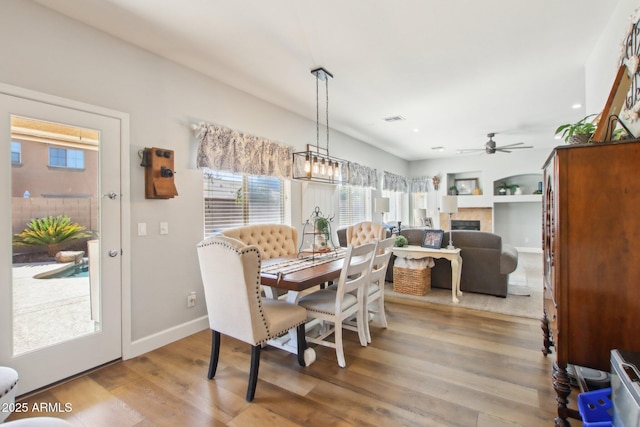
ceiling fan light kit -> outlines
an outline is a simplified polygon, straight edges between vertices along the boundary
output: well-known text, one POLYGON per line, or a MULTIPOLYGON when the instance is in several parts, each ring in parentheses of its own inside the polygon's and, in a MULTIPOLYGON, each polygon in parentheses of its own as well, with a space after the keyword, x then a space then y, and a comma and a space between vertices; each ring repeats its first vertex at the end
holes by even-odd
POLYGON ((513 150, 520 149, 526 149, 533 148, 533 146, 525 146, 523 142, 499 146, 498 147, 493 139, 493 137, 497 134, 493 132, 486 134, 489 139, 485 144, 484 148, 474 149, 466 149, 460 150, 456 153, 461 154, 477 152, 484 152, 487 154, 495 154, 496 152, 500 152, 509 153, 513 150))

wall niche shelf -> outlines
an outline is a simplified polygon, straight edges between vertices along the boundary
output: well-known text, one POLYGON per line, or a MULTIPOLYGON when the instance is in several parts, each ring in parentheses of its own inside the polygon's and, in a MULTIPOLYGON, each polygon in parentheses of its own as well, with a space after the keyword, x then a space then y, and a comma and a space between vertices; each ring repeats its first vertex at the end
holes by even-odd
POLYGON ((526 194, 522 195, 516 195, 494 196, 493 199, 493 203, 511 203, 534 202, 542 202, 542 195, 538 194, 526 194))
POLYGON ((495 197, 494 202, 498 203, 500 198, 509 197, 511 202, 525 201, 541 201, 541 194, 533 194, 537 191, 541 191, 542 181, 542 174, 522 174, 502 178, 494 181, 493 184, 493 194, 495 197), (520 187, 521 194, 511 194, 510 191, 505 195, 500 194, 500 189, 504 184, 511 185, 516 185, 520 187), (534 198, 521 198, 524 196, 537 196, 534 198))

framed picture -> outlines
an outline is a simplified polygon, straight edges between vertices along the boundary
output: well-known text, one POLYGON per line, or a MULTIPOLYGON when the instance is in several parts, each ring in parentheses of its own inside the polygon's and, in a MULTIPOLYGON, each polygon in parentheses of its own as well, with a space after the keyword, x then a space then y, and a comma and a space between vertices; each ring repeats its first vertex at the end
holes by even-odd
POLYGON ((455 185, 458 191, 458 195, 469 195, 473 194, 474 189, 478 188, 478 178, 468 178, 464 179, 455 179, 455 185))
POLYGON ((421 226, 428 228, 432 228, 433 226, 433 219, 430 217, 423 217, 425 218, 421 218, 421 226))
POLYGON ((440 249, 443 240, 444 230, 425 229, 421 244, 422 247, 429 248, 440 249))

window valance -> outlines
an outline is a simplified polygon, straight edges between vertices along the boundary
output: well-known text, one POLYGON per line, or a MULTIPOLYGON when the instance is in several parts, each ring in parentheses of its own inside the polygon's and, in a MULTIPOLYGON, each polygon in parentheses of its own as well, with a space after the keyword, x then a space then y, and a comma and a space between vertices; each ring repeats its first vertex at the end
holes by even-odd
POLYGON ((347 166, 348 170, 348 184, 353 185, 367 187, 378 188, 377 169, 361 165, 357 163, 352 162, 348 162, 347 166))
POLYGON ((215 124, 201 123, 196 130, 196 136, 200 144, 198 149, 197 162, 198 167, 206 167, 211 169, 253 175, 270 176, 290 179, 292 175, 292 161, 293 147, 288 146, 268 139, 247 134, 215 124))
POLYGON ((407 180, 405 177, 388 172, 384 170, 383 185, 383 191, 405 192, 405 193, 409 191, 407 180))
POLYGON ((409 186, 411 193, 421 193, 428 192, 428 185, 431 178, 427 177, 421 177, 417 178, 413 178, 409 179, 409 186))

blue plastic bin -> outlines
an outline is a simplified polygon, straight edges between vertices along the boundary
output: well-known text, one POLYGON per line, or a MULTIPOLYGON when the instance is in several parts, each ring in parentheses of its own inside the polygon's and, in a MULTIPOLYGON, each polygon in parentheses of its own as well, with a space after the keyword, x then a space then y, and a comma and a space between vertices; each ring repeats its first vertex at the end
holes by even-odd
POLYGON ((612 426, 612 418, 613 404, 611 398, 611 387, 598 390, 582 393, 578 395, 578 408, 583 421, 583 427, 607 427, 612 426))

